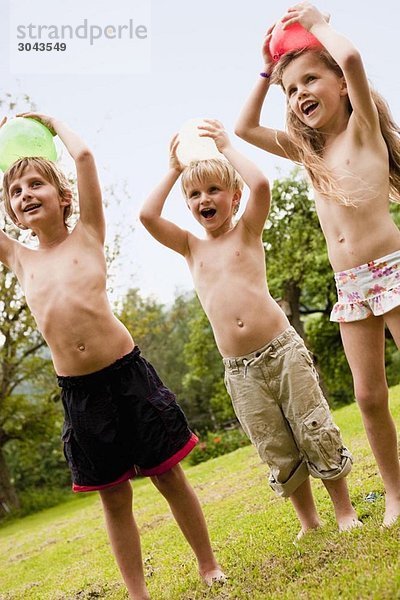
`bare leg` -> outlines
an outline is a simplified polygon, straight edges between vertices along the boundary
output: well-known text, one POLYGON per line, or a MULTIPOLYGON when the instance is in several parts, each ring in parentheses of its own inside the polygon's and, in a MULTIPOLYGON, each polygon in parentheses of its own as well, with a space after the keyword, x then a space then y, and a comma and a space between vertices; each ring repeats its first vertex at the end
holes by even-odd
POLYGON ((351 503, 348 491, 347 482, 345 478, 343 478, 336 480, 322 480, 331 498, 334 508, 337 524, 338 522, 339 531, 345 531, 353 528, 362 526, 361 520, 359 521, 356 513, 351 503))
POLYGON ((340 324, 340 328, 345 352, 353 375, 355 395, 360 408, 364 425, 369 442, 377 463, 386 490, 386 509, 383 523, 387 526, 393 523, 400 515, 400 467, 397 446, 397 437, 395 425, 389 410, 388 399, 388 392, 385 373, 384 354, 384 322, 382 317, 371 317, 362 321, 340 324))
POLYGON ((319 528, 321 524, 314 501, 309 476, 295 491, 290 497, 290 499, 294 507, 301 524, 301 529, 297 537, 298 541, 308 530, 319 528))
POLYGON ((151 477, 153 483, 166 499, 177 522, 185 537, 195 553, 198 562, 199 572, 204 581, 209 585, 216 581, 225 581, 225 576, 218 564, 212 550, 205 519, 198 499, 193 489, 189 483, 180 465, 177 465, 162 475, 151 477))
POLYGON ((151 600, 146 587, 144 576, 139 534, 133 515, 132 506, 132 492, 131 485, 128 481, 121 484, 100 491, 108 534, 114 555, 131 598, 135 600, 151 600))

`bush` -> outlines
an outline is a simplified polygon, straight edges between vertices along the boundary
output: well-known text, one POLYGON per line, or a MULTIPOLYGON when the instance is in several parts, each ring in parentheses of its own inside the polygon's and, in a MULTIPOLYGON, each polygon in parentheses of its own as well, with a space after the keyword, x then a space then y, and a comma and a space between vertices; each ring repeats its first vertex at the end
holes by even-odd
POLYGON ((205 437, 201 438, 199 443, 193 450, 188 457, 188 463, 191 465, 195 465, 208 460, 231 452, 239 448, 250 444, 250 440, 245 435, 241 428, 233 429, 215 432, 208 432, 205 437))

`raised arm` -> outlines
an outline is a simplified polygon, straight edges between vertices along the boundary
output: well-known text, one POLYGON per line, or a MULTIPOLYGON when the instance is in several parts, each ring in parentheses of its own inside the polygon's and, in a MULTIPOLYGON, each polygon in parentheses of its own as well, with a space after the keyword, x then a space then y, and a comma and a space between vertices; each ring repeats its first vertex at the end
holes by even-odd
POLYGON ((352 119, 356 119, 359 125, 360 132, 365 134, 368 129, 379 129, 378 113, 372 98, 368 81, 360 53, 350 40, 337 32, 332 28, 324 15, 314 6, 308 2, 304 2, 291 7, 282 19, 286 27, 298 21, 303 27, 311 32, 321 43, 342 69, 347 85, 348 96, 353 109, 352 119))
POLYGON ((179 143, 177 134, 171 139, 170 148, 170 163, 168 172, 159 184, 151 193, 143 204, 139 217, 142 223, 152 236, 162 244, 185 256, 189 253, 188 239, 188 232, 182 229, 172 222, 166 219, 161 216, 166 200, 176 182, 180 176, 183 168, 176 155, 176 150, 179 143))
POLYGON ((4 231, 0 229, 0 260, 6 267, 15 272, 17 267, 17 256, 18 242, 7 235, 4 231))
POLYGON ((101 189, 99 183, 95 161, 92 152, 83 140, 63 122, 57 119, 38 113, 30 112, 17 115, 36 119, 49 129, 54 135, 58 135, 76 164, 80 218, 80 222, 102 241, 104 241, 105 235, 105 222, 102 201, 101 189))
POLYGON ((256 165, 242 154, 231 144, 230 140, 221 123, 217 120, 205 119, 205 125, 199 126, 200 136, 212 137, 218 149, 227 159, 242 178, 248 187, 250 192, 246 207, 241 219, 244 225, 256 235, 260 235, 263 230, 270 206, 270 189, 268 180, 256 165))
MULTIPOLYGON (((0 229, 0 261, 8 268, 15 271, 16 265, 16 259, 18 244, 15 240, 8 236, 4 231, 0 229)), ((0 123, 0 129, 6 122, 8 117, 3 117, 0 123)))
POLYGON ((248 142, 258 147, 281 157, 293 160, 297 160, 296 148, 289 141, 287 134, 283 131, 277 130, 260 125, 261 112, 270 86, 270 78, 273 68, 273 61, 269 49, 269 44, 274 26, 271 26, 268 30, 263 42, 262 53, 264 66, 256 84, 245 103, 239 115, 235 129, 236 134, 248 142))

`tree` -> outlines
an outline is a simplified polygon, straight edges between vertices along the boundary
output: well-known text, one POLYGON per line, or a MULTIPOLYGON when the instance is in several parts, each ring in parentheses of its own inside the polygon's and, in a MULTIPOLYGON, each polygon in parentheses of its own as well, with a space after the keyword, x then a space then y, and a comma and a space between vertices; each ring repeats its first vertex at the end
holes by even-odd
POLYGON ((334 279, 326 251, 326 244, 318 220, 314 203, 310 196, 309 186, 299 169, 295 169, 288 177, 276 180, 273 185, 271 210, 264 233, 268 279, 271 292, 274 297, 279 299, 291 323, 314 354, 322 388, 330 400, 341 398, 345 401, 353 400, 351 377, 343 351, 338 327, 329 322, 329 316, 336 298, 334 279), (321 347, 317 332, 324 334, 325 346, 321 347), (332 363, 344 369, 344 376, 340 376, 339 369, 332 367, 332 363), (312 326, 304 327, 310 322, 312 326), (313 320, 308 319, 313 314, 313 320))
POLYGON ((48 402, 55 391, 55 385, 51 378, 52 369, 48 353, 44 352, 45 342, 37 330, 16 278, 4 265, 0 265, 0 330, 1 334, 0 347, 0 503, 4 510, 11 510, 19 506, 18 498, 6 463, 5 446, 13 440, 22 440, 27 434, 31 437, 41 433, 46 422, 48 410, 46 402, 38 403, 39 387, 48 402))
POLYGON ((327 255, 325 241, 319 225, 314 203, 310 197, 309 186, 299 170, 295 169, 289 177, 275 180, 272 190, 272 201, 270 213, 263 236, 266 252, 266 260, 269 286, 274 297, 281 298, 288 308, 287 312, 294 327, 302 337, 306 337, 302 317, 315 313, 329 314, 335 300, 335 289, 333 276, 327 255))
MULTIPOLYGON (((315 356, 317 368, 321 376, 321 382, 331 404, 343 404, 354 400, 352 377, 343 350, 338 325, 329 321, 329 316, 336 299, 336 292, 332 270, 328 260, 325 241, 319 225, 314 203, 310 195, 309 187, 299 170, 295 169, 288 177, 275 181, 272 190, 272 203, 270 215, 264 233, 268 279, 271 292, 274 297, 280 297, 282 304, 286 306, 289 319, 315 356)), ((399 379, 397 366, 400 361, 400 355, 390 339, 386 349, 386 360, 388 368, 388 379, 391 384, 397 383, 399 379)), ((391 212, 396 223, 400 223, 400 204, 391 204, 391 212)))
POLYGON ((224 385, 224 369, 221 357, 217 348, 211 326, 198 300, 193 297, 192 315, 189 322, 189 337, 183 349, 184 356, 188 369, 184 381, 184 387, 191 409, 191 421, 196 428, 201 431, 220 428, 224 422, 235 417, 230 399, 224 385))

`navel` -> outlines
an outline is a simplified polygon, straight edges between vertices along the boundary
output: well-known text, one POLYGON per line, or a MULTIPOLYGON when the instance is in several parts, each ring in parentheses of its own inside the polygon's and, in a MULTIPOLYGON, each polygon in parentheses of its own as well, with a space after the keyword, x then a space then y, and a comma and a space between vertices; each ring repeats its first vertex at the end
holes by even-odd
POLYGON ((338 238, 338 242, 341 243, 343 243, 345 240, 345 238, 343 234, 340 234, 338 238))
POLYGON ((238 327, 242 328, 244 325, 243 321, 241 319, 237 319, 237 323, 238 327))
POLYGON ((78 350, 81 352, 85 351, 85 345, 83 344, 79 344, 78 346, 78 350))

